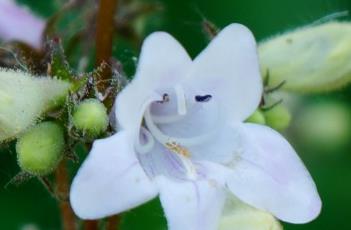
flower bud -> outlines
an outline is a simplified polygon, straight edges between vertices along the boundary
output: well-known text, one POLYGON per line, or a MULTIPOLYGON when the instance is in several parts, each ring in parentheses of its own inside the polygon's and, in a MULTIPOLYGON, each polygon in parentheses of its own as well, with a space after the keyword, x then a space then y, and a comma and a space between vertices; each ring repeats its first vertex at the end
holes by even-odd
POLYGON ((62 127, 57 124, 53 122, 43 122, 30 129, 26 132, 17 140, 16 147, 18 162, 19 165, 22 170, 31 174, 39 176, 43 176, 48 174, 55 170, 59 162, 62 157, 64 148, 64 135, 62 127))
POLYGON ((313 25, 300 28, 266 40, 259 44, 259 57, 263 75, 269 72, 269 83, 272 87, 285 81, 283 88, 290 91, 309 92, 320 92, 338 89, 351 81, 351 67, 348 62, 351 58, 351 22, 329 22, 321 25, 313 25))
POLYGON ((264 115, 266 120, 266 124, 274 129, 278 131, 282 131, 286 129, 289 125, 291 120, 291 116, 290 112, 284 105, 280 104, 279 104, 264 112, 264 115))
POLYGON ((264 116, 264 115, 261 110, 257 109, 249 118, 247 118, 246 122, 260 124, 264 125, 265 123, 266 125, 266 120, 264 116))
POLYGON ((71 85, 67 82, 46 77, 38 78, 33 77, 27 73, 12 70, 0 69, 0 142, 8 139, 12 139, 16 137, 36 122, 43 113, 60 103, 62 103, 62 98, 65 98, 71 85))
POLYGON ((87 99, 80 103, 75 109, 73 116, 73 125, 80 131, 86 134, 94 137, 97 136, 106 130, 108 125, 108 118, 107 111, 105 107, 101 102, 96 99, 87 99))
POLYGON ((254 208, 242 202, 234 197, 232 197, 227 199, 225 206, 224 211, 220 219, 219 230, 277 230, 281 230, 283 229, 281 225, 270 213, 260 210, 254 208))

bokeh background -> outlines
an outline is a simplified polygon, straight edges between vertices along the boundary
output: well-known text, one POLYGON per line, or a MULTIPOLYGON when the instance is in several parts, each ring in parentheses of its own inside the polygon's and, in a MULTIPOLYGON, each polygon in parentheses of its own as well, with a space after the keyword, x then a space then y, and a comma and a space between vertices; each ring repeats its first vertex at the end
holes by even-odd
MULTIPOLYGON (((283 224, 286 230, 328 230, 332 229, 345 230, 350 230, 351 210, 351 122, 350 116, 351 102, 351 87, 347 87, 342 90, 328 94, 310 95, 299 95, 295 104, 291 126, 285 134, 294 146, 310 171, 316 183, 323 201, 323 209, 319 218, 312 222, 304 225, 297 225, 283 224)), ((221 27, 233 22, 238 22, 246 25, 251 29, 259 41, 276 34, 309 24, 336 12, 351 11, 351 0, 345 0, 214 0, 165 0, 157 2, 163 6, 163 11, 152 16, 142 35, 146 35, 154 30, 163 30, 173 34, 186 48, 193 57, 203 49, 208 41, 202 31, 202 22, 205 17, 221 27)), ((5 146, 0 147, 0 229, 26 229, 31 224, 35 224, 39 229, 50 230, 61 229, 59 213, 56 201, 49 195, 40 182, 33 179, 19 186, 5 185, 20 171, 16 164, 16 155, 12 144, 9 144, 10 150, 5 146)), ((165 222, 159 202, 156 200, 141 207, 124 214, 122 230, 140 230, 145 229, 160 230, 165 229, 165 222)), ((34 0, 20 0, 19 3, 26 5, 43 18, 48 18, 54 14, 61 1, 49 0, 44 1, 34 0)), ((139 54, 137 47, 131 45, 124 39, 120 39, 117 34, 115 41, 114 50, 115 56, 125 62, 126 66, 133 64, 131 56, 139 54)), ((71 14, 66 23, 76 20, 75 14, 71 14)), ((72 173, 76 171, 77 166, 72 165, 72 173)), ((132 74, 133 67, 127 73, 132 74)), ((340 19, 348 20, 349 16, 340 19)), ((83 158, 85 153, 80 153, 83 158)))

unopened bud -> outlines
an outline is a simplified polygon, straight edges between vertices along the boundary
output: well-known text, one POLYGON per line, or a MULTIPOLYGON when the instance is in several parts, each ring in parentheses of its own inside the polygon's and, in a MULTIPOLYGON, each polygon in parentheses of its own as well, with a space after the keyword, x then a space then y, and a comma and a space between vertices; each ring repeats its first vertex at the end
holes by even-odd
POLYGON ((281 230, 283 229, 280 223, 269 213, 252 207, 242 202, 235 197, 231 197, 226 200, 224 211, 220 219, 219 230, 281 230))
POLYGON ((53 122, 44 122, 37 125, 29 130, 25 133, 17 140, 16 147, 18 162, 19 165, 22 170, 31 174, 39 176, 47 175, 56 169, 56 167, 61 159, 63 154, 64 146, 64 135, 63 130, 61 126, 53 122))
POLYGON ((309 26, 303 27, 266 40, 259 44, 259 57, 263 75, 269 72, 269 84, 273 86, 285 82, 282 89, 301 92, 314 92, 329 91, 338 89, 351 81, 351 65, 348 63, 351 58, 351 22, 330 22, 321 25, 309 26))
POLYGON ((264 115, 266 120, 266 124, 274 129, 278 131, 284 131, 290 125, 291 117, 290 111, 283 105, 281 104, 279 104, 271 108, 266 111, 264 111, 264 115))
POLYGON ((257 110, 248 118, 247 118, 246 122, 260 124, 264 125, 265 123, 266 125, 266 120, 264 116, 264 115, 261 110, 257 109, 259 110, 257 110))
POLYGON ((8 139, 12 139, 16 137, 36 122, 41 115, 48 110, 56 106, 63 101, 62 98, 65 98, 71 85, 67 82, 47 77, 34 77, 29 74, 24 72, 4 69, 0 69, 0 142, 8 139))
POLYGON ((108 118, 107 111, 105 107, 101 102, 96 99, 87 99, 80 103, 75 109, 73 116, 73 125, 80 131, 91 136, 96 136, 100 134, 106 130, 108 126, 108 118))

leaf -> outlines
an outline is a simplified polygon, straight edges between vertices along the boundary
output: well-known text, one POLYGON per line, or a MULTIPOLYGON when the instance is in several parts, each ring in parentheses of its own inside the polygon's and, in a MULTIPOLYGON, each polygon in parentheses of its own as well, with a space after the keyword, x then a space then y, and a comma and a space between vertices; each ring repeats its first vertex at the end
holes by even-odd
POLYGON ((51 56, 50 75, 58 78, 62 80, 72 80, 73 78, 73 74, 68 63, 64 54, 64 51, 62 46, 61 41, 59 38, 55 38, 51 40, 50 44, 51 52, 51 56))
POLYGON ((272 86, 280 83, 286 81, 282 88, 286 90, 296 92, 313 93, 337 90, 348 84, 351 80, 351 67, 350 63, 351 57, 351 23, 347 22, 331 22, 314 26, 308 26, 270 38, 260 43, 258 48, 261 68, 263 75, 269 71, 270 78, 268 84, 272 86))

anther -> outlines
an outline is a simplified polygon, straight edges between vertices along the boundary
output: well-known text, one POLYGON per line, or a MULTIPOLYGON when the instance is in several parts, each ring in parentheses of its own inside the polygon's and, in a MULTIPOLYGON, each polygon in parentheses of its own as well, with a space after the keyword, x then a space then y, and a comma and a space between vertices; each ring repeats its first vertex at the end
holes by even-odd
POLYGON ((169 102, 170 98, 168 94, 166 93, 164 93, 162 97, 162 101, 165 102, 169 102))
POLYGON ((161 103, 169 102, 170 100, 170 98, 168 94, 166 93, 165 92, 162 96, 162 100, 156 102, 161 103))
POLYGON ((195 98, 196 101, 199 102, 207 102, 213 97, 210 95, 196 95, 195 98))

